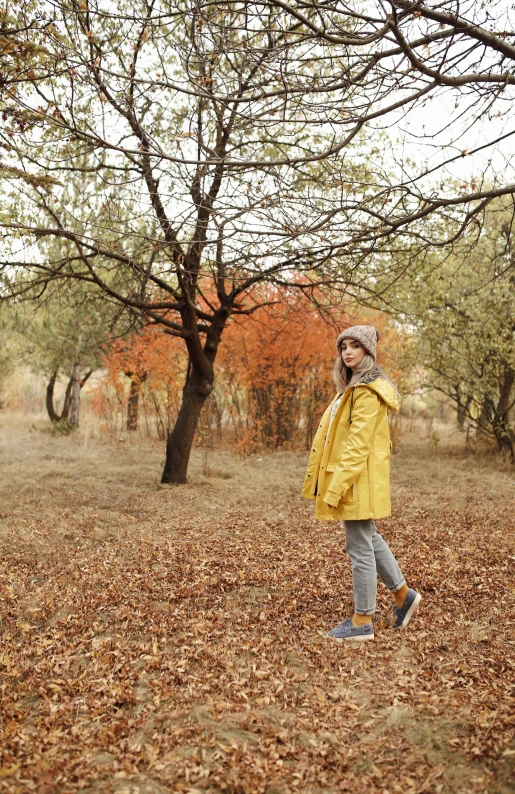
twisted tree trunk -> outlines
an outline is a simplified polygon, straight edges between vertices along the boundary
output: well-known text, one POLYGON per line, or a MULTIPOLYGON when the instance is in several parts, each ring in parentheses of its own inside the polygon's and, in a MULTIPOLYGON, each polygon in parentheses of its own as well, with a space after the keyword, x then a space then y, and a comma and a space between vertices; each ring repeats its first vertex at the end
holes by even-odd
POLYGON ((70 401, 72 384, 72 380, 70 379, 67 386, 62 410, 59 415, 55 409, 54 402, 54 391, 58 373, 58 368, 52 374, 52 375, 46 389, 46 404, 47 412, 51 421, 55 423, 59 423, 68 419, 70 407, 70 401))
MULTIPOLYGON (((59 368, 57 368, 52 374, 46 389, 46 405, 48 416, 53 423, 57 423, 64 422, 69 419, 70 414, 73 382, 73 376, 69 381, 67 385, 64 400, 63 407, 60 414, 56 411, 54 403, 54 396, 55 384, 58 376, 59 368)), ((79 389, 82 389, 94 370, 89 370, 80 381, 79 389)))

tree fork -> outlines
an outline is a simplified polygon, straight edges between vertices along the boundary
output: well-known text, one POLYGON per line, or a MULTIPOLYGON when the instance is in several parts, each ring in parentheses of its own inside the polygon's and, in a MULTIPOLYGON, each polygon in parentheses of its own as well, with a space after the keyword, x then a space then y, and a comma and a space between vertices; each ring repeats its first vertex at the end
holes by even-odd
POLYGON ((62 410, 60 414, 57 413, 54 406, 54 390, 58 374, 58 370, 55 370, 52 375, 47 385, 46 392, 46 405, 48 416, 53 423, 58 423, 67 420, 69 415, 70 403, 72 384, 72 380, 70 379, 67 386, 62 410))

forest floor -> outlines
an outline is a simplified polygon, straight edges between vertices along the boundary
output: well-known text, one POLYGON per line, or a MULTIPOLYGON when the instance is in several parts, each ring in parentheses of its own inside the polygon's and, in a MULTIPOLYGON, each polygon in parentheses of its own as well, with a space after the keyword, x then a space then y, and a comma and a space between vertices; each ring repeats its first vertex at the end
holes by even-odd
POLYGON ((244 460, 223 448, 210 453, 210 477, 203 476, 201 453, 194 452, 189 485, 177 487, 159 485, 164 446, 154 441, 106 442, 83 431, 65 438, 44 431, 45 424, 0 414, 0 641, 0 792, 116 792, 120 794, 161 794, 165 792, 264 794, 355 792, 391 794, 506 793, 515 791, 515 474, 492 459, 479 459, 445 442, 436 449, 424 438, 405 437, 392 464, 393 518, 378 522, 410 583, 424 595, 420 610, 406 631, 391 629, 391 595, 380 585, 375 642, 341 646, 326 639, 325 632, 352 612, 350 569, 340 525, 314 522, 312 504, 299 499, 306 452, 261 453, 244 460))

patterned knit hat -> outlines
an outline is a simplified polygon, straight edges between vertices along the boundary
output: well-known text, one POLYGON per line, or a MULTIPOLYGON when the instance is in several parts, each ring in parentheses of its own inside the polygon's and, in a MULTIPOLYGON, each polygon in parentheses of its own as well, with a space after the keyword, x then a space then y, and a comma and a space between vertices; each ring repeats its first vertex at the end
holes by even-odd
POLYGON ((337 339, 336 346, 339 354, 341 351, 341 344, 344 339, 352 339, 358 342, 373 359, 375 362, 376 356, 376 343, 380 337, 379 331, 373 326, 357 325, 347 329, 340 334, 337 339))

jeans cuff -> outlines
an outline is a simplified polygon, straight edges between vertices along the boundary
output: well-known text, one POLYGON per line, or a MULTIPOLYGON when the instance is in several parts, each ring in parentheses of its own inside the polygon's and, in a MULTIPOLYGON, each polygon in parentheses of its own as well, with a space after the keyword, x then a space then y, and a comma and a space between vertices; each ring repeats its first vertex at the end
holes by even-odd
POLYGON ((400 589, 403 585, 407 585, 405 580, 403 576, 402 579, 396 584, 392 586, 388 586, 389 591, 393 593, 400 589))
POLYGON ((375 614, 376 610, 376 608, 368 609, 367 610, 359 609, 355 607, 355 611, 357 614, 371 616, 375 614))

